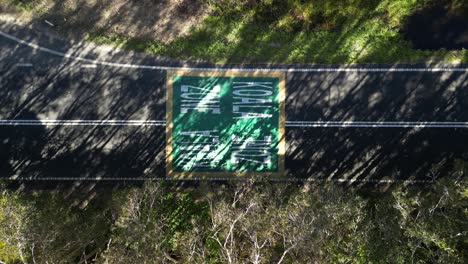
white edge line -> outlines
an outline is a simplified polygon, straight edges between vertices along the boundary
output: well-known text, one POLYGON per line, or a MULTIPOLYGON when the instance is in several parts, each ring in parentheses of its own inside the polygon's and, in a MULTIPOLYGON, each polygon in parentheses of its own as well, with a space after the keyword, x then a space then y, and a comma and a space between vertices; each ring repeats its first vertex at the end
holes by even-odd
MULTIPOLYGON (((31 177, 19 177, 17 178, 0 178, 0 180, 15 181, 245 181, 252 180, 249 178, 235 178, 237 177, 229 178, 182 178, 170 178, 166 177, 162 178, 142 177, 127 178, 123 177, 94 178, 76 177, 62 177, 64 178, 56 177, 41 177, 37 178, 31 177)), ((396 179, 392 180, 363 179, 361 180, 357 179, 353 180, 343 179, 323 179, 303 178, 305 179, 297 178, 288 178, 264 178, 264 180, 278 182, 326 182, 349 183, 410 183, 408 184, 417 183, 434 183, 434 180, 400 180, 396 179)))
POLYGON ((415 68, 209 68, 187 67, 156 66, 152 65, 143 65, 133 64, 117 63, 90 59, 61 52, 40 46, 31 42, 26 41, 4 32, 0 30, 0 35, 21 44, 31 47, 31 48, 59 56, 69 59, 85 62, 92 64, 97 64, 107 66, 126 68, 162 70, 184 70, 207 71, 237 71, 241 72, 264 71, 296 72, 468 72, 468 68, 450 67, 437 67, 431 68, 427 67, 415 68))

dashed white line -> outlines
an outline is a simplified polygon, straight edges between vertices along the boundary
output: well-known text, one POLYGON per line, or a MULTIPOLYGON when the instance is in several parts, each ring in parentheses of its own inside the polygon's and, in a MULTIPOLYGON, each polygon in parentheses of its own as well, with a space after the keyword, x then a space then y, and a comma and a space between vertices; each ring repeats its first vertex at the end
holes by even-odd
POLYGON ((48 20, 44 20, 45 23, 52 27, 56 26, 55 25, 49 21, 48 20))
POLYGON ((33 64, 31 63, 16 63, 15 66, 18 67, 33 67, 33 64))
MULTIPOLYGON (((298 128, 468 128, 468 122, 436 122, 414 121, 403 122, 395 121, 378 121, 374 122, 370 121, 285 121, 285 127, 298 128)), ((13 119, 11 120, 0 120, 0 126, 72 126, 166 126, 166 120, 47 120, 27 120, 13 119)))
POLYGON ((139 69, 162 70, 180 70, 203 71, 229 71, 250 72, 261 71, 266 72, 270 71, 291 72, 468 72, 468 68, 462 67, 431 67, 409 68, 396 67, 384 68, 347 68, 343 67, 333 68, 227 68, 207 67, 203 68, 195 67, 179 67, 165 66, 145 65, 121 63, 117 63, 90 59, 65 53, 43 47, 33 43, 26 41, 4 32, 0 30, 0 35, 21 44, 28 46, 33 49, 38 50, 66 58, 78 61, 105 66, 139 69))
POLYGON ((81 68, 97 68, 97 65, 95 64, 85 64, 81 65, 81 68))

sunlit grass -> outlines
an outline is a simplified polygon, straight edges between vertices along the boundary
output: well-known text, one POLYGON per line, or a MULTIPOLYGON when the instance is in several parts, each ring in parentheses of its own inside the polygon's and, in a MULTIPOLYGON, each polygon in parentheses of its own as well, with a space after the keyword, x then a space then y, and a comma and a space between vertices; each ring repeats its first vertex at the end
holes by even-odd
POLYGON ((449 51, 445 50, 429 51, 414 50, 408 42, 403 39, 396 28, 392 27, 400 18, 396 18, 389 24, 377 18, 365 20, 361 23, 347 26, 340 31, 333 31, 323 30, 308 32, 299 32, 295 33, 270 29, 266 26, 249 24, 247 18, 237 20, 224 17, 210 16, 187 36, 179 38, 168 44, 164 44, 157 41, 140 41, 120 36, 107 36, 97 35, 90 39, 103 43, 113 43, 130 49, 159 55, 192 60, 206 60, 218 63, 235 62, 268 63, 344 63, 377 62, 381 63, 435 61, 466 62, 466 51, 449 51))
MULTIPOLYGON (((445 50, 425 51, 412 49, 410 43, 404 39, 400 31, 406 17, 432 0, 371 0, 327 1, 323 0, 305 1, 290 0, 286 1, 269 0, 252 7, 240 1, 223 1, 224 4, 211 4, 212 13, 186 35, 175 39, 168 43, 164 43, 158 40, 157 36, 152 40, 142 40, 129 36, 113 34, 97 28, 88 34, 90 40, 100 43, 112 44, 128 49, 146 53, 188 60, 201 60, 219 63, 382 63, 447 62, 467 62, 466 50, 452 51, 445 50)), ((28 0, 0 0, 16 4, 21 7, 26 6, 30 9, 38 9, 39 3, 28 0)))

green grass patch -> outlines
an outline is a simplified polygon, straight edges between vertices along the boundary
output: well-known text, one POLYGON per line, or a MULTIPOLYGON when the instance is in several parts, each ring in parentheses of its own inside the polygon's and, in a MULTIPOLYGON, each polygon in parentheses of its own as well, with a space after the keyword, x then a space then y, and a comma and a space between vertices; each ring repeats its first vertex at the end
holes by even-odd
MULTIPOLYGON (((186 60, 201 60, 219 63, 394 63, 435 62, 468 62, 468 50, 446 50, 426 51, 413 49, 410 43, 404 39, 400 31, 406 17, 416 10, 437 0, 283 0, 225 0, 221 1, 202 0, 212 12, 185 36, 176 38, 169 43, 164 43, 158 40, 157 36, 152 40, 138 38, 134 36, 118 35, 106 29, 93 29, 88 35, 89 39, 98 43, 115 45, 131 50, 186 60)), ((41 1, 31 0, 0 0, 24 10, 32 12, 39 16, 47 13, 41 1)), ((467 7, 462 0, 452 0, 452 7, 463 10, 467 7)))
POLYGON ((166 45, 156 39, 152 41, 144 41, 124 36, 100 34, 90 34, 90 39, 99 43, 112 43, 128 49, 188 60, 205 60, 220 63, 234 62, 267 63, 392 63, 400 62, 443 61, 455 62, 467 60, 468 50, 450 51, 445 50, 425 51, 412 49, 410 43, 404 40, 399 31, 404 18, 416 9, 421 7, 429 1, 386 0, 380 1, 369 0, 365 1, 262 1, 255 6, 239 5, 235 7, 224 4, 212 5, 213 13, 187 35, 176 39, 166 45))
POLYGON ((38 1, 36 0, 0 0, 0 2, 10 3, 11 4, 17 8, 21 10, 30 11, 32 11, 37 4, 38 1))

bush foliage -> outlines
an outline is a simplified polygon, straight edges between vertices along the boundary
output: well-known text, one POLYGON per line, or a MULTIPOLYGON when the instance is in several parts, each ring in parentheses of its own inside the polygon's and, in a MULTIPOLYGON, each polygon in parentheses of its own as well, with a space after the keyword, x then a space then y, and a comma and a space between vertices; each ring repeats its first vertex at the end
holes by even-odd
MULTIPOLYGON (((432 185, 416 185, 412 186, 394 185, 386 193, 322 183, 296 186, 254 181, 238 184, 214 185, 204 184, 196 187, 176 188, 170 184, 160 183, 147 183, 142 187, 132 187, 112 191, 112 195, 99 196, 82 210, 58 192, 39 192, 25 194, 4 190, 0 199, 0 260, 7 263, 242 263, 465 263, 468 258, 466 221, 468 214, 468 191, 466 182, 461 178, 452 178, 444 178, 432 185)), ((467 173, 463 167, 461 174, 467 173)))

